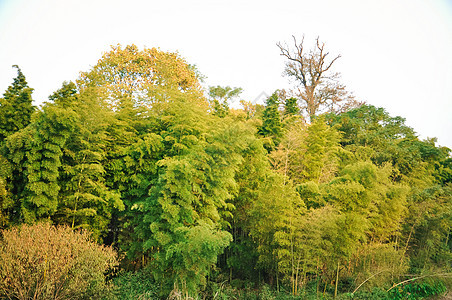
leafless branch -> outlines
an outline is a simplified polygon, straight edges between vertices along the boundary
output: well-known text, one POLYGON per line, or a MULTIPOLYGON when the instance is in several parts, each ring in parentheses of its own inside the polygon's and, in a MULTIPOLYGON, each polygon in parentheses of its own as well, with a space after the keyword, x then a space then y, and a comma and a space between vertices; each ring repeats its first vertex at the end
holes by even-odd
POLYGON ((286 43, 276 43, 281 52, 280 55, 287 59, 285 73, 287 76, 292 77, 299 83, 298 91, 299 91, 298 97, 305 105, 305 109, 310 117, 318 113, 322 106, 332 107, 340 102, 345 102, 354 97, 349 97, 343 86, 338 81, 339 73, 331 73, 332 66, 341 56, 340 54, 329 60, 330 53, 325 50, 325 44, 320 41, 318 36, 314 48, 308 52, 304 49, 304 35, 299 43, 294 35, 293 37, 293 46, 292 50, 286 43))

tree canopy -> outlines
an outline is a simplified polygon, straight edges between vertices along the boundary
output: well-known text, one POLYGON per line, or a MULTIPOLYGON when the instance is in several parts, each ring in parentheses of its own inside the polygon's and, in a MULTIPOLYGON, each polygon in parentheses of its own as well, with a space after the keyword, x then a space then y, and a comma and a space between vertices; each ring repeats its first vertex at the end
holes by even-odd
MULTIPOLYGON (((89 70, 83 72, 75 82, 64 82, 38 110, 32 106, 31 90, 18 66, 18 75, 0 100, 0 229, 12 240, 19 236, 18 225, 27 230, 34 224, 60 225, 64 232, 81 231, 94 242, 112 246, 121 254, 120 271, 111 276, 125 280, 137 277, 155 288, 140 295, 174 299, 219 298, 254 299, 268 294, 289 297, 319 297, 323 294, 349 293, 343 297, 353 297, 359 289, 363 298, 376 296, 378 290, 386 297, 404 297, 409 282, 425 278, 423 289, 442 291, 451 270, 452 186, 452 161, 450 149, 436 145, 436 139, 421 140, 403 118, 391 116, 385 109, 363 104, 359 106, 331 70, 339 56, 331 58, 318 38, 314 49, 307 52, 294 38, 295 52, 279 44, 281 54, 287 58, 286 73, 298 83, 295 93, 277 89, 262 106, 242 99, 243 108, 229 108, 228 101, 240 95, 243 89, 218 86, 203 90, 199 73, 178 54, 154 48, 141 50, 135 46, 114 46, 89 70)), ((0 281, 5 284, 12 278, 1 265, 0 281)), ((46 258, 37 258, 36 262, 46 277, 46 258)), ((77 248, 67 243, 61 243, 65 254, 77 248)), ((0 241, 0 257, 5 253, 8 242, 0 241)))

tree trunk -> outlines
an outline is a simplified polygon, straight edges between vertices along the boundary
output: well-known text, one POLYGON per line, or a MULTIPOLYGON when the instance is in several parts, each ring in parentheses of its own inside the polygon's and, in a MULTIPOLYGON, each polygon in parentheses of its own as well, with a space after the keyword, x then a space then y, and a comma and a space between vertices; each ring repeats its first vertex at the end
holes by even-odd
POLYGON ((339 277, 339 262, 338 260, 337 267, 336 280, 335 285, 334 298, 338 297, 337 296, 338 279, 339 277))

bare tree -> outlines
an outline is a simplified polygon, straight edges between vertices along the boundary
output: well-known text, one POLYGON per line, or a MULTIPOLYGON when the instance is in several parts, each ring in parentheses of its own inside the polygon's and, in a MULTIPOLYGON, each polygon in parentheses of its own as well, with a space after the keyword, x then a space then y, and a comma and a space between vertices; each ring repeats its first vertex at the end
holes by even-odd
POLYGON ((276 43, 281 51, 281 55, 287 58, 285 71, 285 75, 293 78, 297 85, 294 94, 299 100, 302 110, 306 112, 310 119, 317 114, 325 112, 334 112, 338 113, 360 105, 351 94, 345 90, 345 86, 339 82, 340 77, 340 73, 330 71, 332 66, 341 56, 340 55, 330 58, 329 53, 325 49, 325 44, 316 39, 316 46, 307 52, 304 47, 304 36, 299 44, 293 35, 294 48, 290 48, 287 44, 276 43))

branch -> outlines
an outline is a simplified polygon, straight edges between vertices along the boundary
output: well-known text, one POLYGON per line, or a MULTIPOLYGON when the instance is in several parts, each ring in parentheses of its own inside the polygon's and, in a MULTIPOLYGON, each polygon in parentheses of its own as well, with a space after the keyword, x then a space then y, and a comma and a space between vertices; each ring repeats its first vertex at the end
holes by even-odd
POLYGON ((352 293, 353 294, 365 283, 369 280, 377 275, 381 274, 383 272, 388 271, 390 270, 383 270, 379 272, 374 274, 363 281, 352 293))
POLYGON ((427 277, 432 277, 436 276, 441 277, 445 277, 452 276, 452 273, 445 273, 441 274, 425 275, 417 277, 406 280, 403 281, 398 283, 399 284, 394 284, 391 288, 386 291, 387 292, 388 292, 394 288, 402 284, 412 281, 420 279, 427 277))
POLYGON ((292 35, 293 39, 294 39, 294 43, 297 50, 297 53, 298 57, 302 58, 303 56, 303 46, 304 40, 304 36, 303 34, 302 40, 299 45, 297 42, 295 36, 292 35))
POLYGON ((329 70, 332 65, 335 61, 341 57, 340 53, 339 55, 334 58, 330 63, 327 68, 326 68, 322 71, 326 71, 329 70))
POLYGON ((297 43, 295 36, 292 36, 294 41, 294 45, 296 50, 293 54, 290 53, 288 45, 282 46, 282 44, 278 42, 277 45, 281 51, 281 55, 285 57, 290 61, 296 62, 299 66, 297 69, 296 64, 292 65, 288 64, 287 67, 292 69, 296 76, 302 83, 306 88, 307 84, 305 69, 305 65, 303 59, 304 59, 303 55, 303 51, 304 35, 301 42, 297 43))

